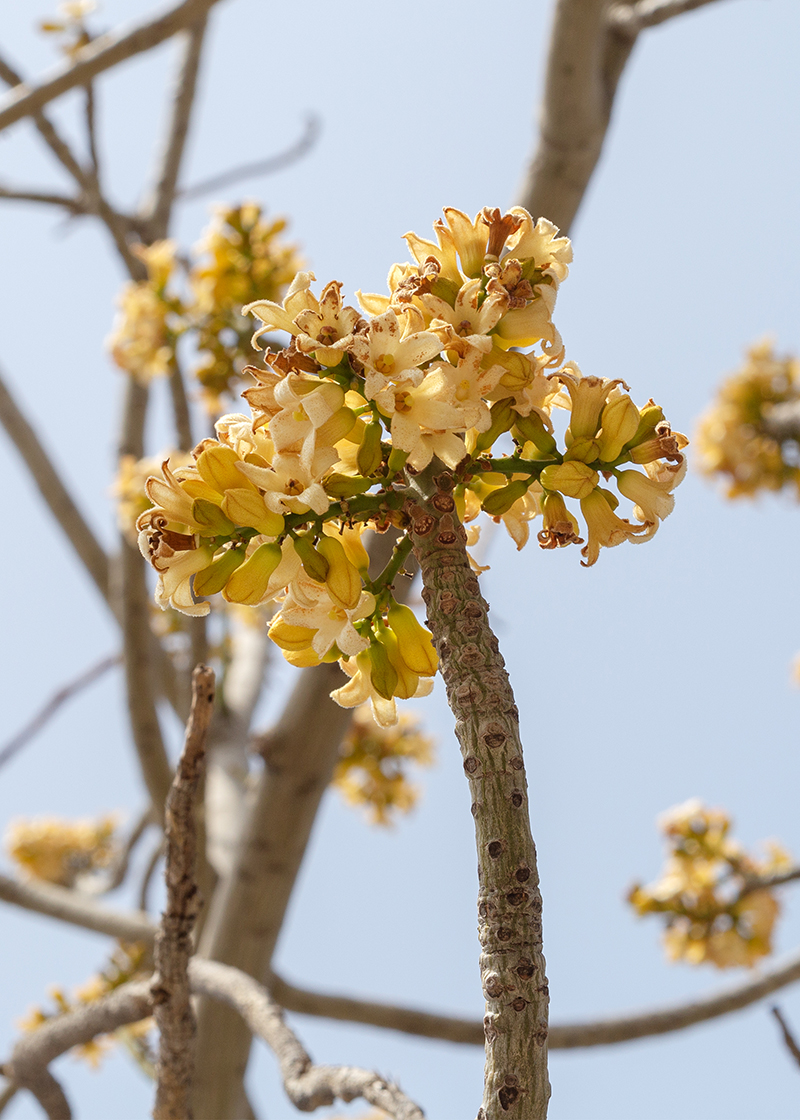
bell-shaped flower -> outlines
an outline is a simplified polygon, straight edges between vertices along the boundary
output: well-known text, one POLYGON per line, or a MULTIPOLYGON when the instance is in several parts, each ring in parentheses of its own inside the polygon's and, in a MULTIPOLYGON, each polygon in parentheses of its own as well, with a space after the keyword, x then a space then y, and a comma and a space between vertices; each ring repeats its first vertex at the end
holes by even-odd
POLYGON ((543 217, 534 222, 530 213, 521 207, 512 207, 510 213, 521 218, 519 230, 508 239, 508 254, 521 261, 532 259, 535 263, 538 270, 559 282, 563 281, 568 276, 568 265, 572 262, 573 256, 570 238, 558 236, 559 230, 553 223, 543 217))
POLYGON ((410 380, 418 383, 422 376, 419 366, 437 356, 441 349, 441 341, 435 333, 424 331, 404 335, 404 324, 392 308, 371 321, 367 330, 354 335, 348 351, 366 367, 365 397, 372 400, 375 394, 391 382, 410 380))
POLYGON ((309 643, 319 658, 324 657, 334 644, 346 657, 354 656, 369 647, 369 637, 361 637, 352 624, 369 616, 375 611, 375 597, 367 592, 362 592, 355 607, 348 611, 332 599, 326 585, 310 578, 301 570, 289 586, 288 593, 282 604, 279 617, 288 625, 296 627, 305 627, 314 632, 309 643))
POLYGON ((591 566, 598 560, 600 547, 614 547, 626 540, 634 540, 643 533, 651 535, 652 523, 648 522, 642 525, 634 525, 616 515, 602 488, 596 488, 586 497, 580 499, 582 513, 587 525, 588 535, 587 543, 581 551, 585 559, 581 562, 583 566, 591 566))
MULTIPOLYGON (((457 336, 463 337, 488 335, 496 326, 509 307, 508 293, 494 281, 490 281, 485 290, 480 279, 466 281, 461 287, 453 305, 432 293, 422 293, 419 298, 433 320, 439 320, 450 325, 457 336)), ((436 330, 432 323, 431 329, 436 330)))
POLYGON ((296 339, 297 348, 304 353, 312 353, 318 362, 325 366, 336 366, 341 360, 343 350, 347 349, 353 334, 364 322, 357 310, 343 304, 341 293, 342 282, 332 281, 323 288, 317 309, 308 308, 300 312, 294 321, 299 333, 296 339))
POLYGON ((295 277, 281 305, 269 300, 257 300, 242 307, 242 315, 252 314, 261 320, 263 325, 252 336, 252 345, 255 347, 259 338, 266 333, 276 329, 285 331, 292 335, 300 333, 294 322, 295 318, 304 310, 318 310, 319 302, 310 290, 310 285, 316 278, 312 272, 298 272, 295 277))
MULTIPOLYGON (((331 698, 343 708, 352 708, 370 700, 374 719, 382 727, 390 727, 397 723, 398 716, 395 698, 387 699, 374 686, 372 680, 372 661, 368 650, 359 653, 356 657, 339 661, 343 671, 351 678, 349 682, 331 693, 331 698)), ((433 677, 420 677, 414 696, 418 697, 430 694, 433 686, 433 677)))

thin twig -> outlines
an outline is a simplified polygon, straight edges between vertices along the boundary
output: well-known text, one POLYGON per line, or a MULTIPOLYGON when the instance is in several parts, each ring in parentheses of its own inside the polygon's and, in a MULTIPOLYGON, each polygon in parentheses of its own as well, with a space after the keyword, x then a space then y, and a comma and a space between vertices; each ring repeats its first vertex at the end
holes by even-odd
POLYGON ((176 80, 170 121, 163 152, 158 161, 159 168, 156 183, 150 199, 142 210, 141 217, 149 233, 147 240, 155 240, 166 235, 176 194, 178 179, 186 142, 195 95, 200 62, 207 23, 207 12, 204 11, 196 21, 183 32, 182 56, 176 80))
POLYGON ((84 85, 99 74, 125 60, 156 46, 203 16, 217 0, 185 0, 162 15, 135 25, 127 30, 115 30, 99 37, 83 48, 68 62, 57 67, 36 86, 23 85, 16 87, 0 104, 0 131, 44 106, 74 87, 84 85))
POLYGON ((90 158, 95 177, 99 179, 99 159, 96 130, 96 107, 93 82, 89 82, 85 87, 85 100, 84 98, 87 140, 90 158))
POLYGON ((335 1103, 337 1098, 346 1102, 361 1097, 398 1120, 423 1120, 424 1114, 398 1087, 372 1071, 352 1067, 316 1066, 305 1049, 283 1019, 282 1011, 262 985, 240 971, 219 963, 195 958, 189 963, 192 989, 212 998, 223 1001, 239 1013, 252 1034, 263 1039, 272 1050, 278 1060, 285 1090, 295 1107, 304 1112, 335 1103))
POLYGON ((109 563, 107 555, 81 513, 37 435, 17 404, 0 374, 0 422, 22 458, 43 498, 104 599, 109 602, 109 563))
POLYGON ((86 893, 99 894, 107 894, 118 888, 123 882, 127 875, 134 850, 148 828, 153 824, 152 810, 148 807, 139 817, 130 832, 122 849, 112 867, 106 881, 99 883, 96 888, 90 890, 86 893))
POLYGON ((153 847, 144 870, 138 896, 138 907, 141 912, 149 913, 149 889, 160 860, 165 853, 166 842, 162 835, 153 847))
POLYGON ((22 882, 0 874, 0 899, 11 904, 79 927, 122 940, 152 943, 155 935, 155 927, 147 914, 143 912, 125 912, 117 910, 77 891, 40 881, 22 882))
POLYGON ((784 1041, 787 1048, 797 1064, 800 1065, 800 1048, 788 1024, 778 1006, 773 1006, 770 1011, 779 1024, 781 1029, 784 1041))
POLYGON ((613 5, 608 12, 608 21, 611 26, 634 36, 646 28, 655 26, 670 19, 704 6, 714 0, 640 0, 636 3, 618 3, 613 5))
POLYGON ((156 1073, 157 1085, 154 1120, 192 1120, 190 1097, 194 1060, 195 1020, 191 1004, 187 969, 192 947, 192 933, 200 904, 196 879, 197 850, 196 803, 205 770, 206 741, 214 707, 214 672, 201 664, 192 673, 192 705, 183 749, 167 801, 165 814, 167 843, 166 870, 167 905, 155 941, 155 974, 151 988, 160 1042, 156 1073))
POLYGON ((0 185, 0 198, 13 201, 24 201, 61 207, 67 210, 74 216, 84 215, 87 211, 85 206, 80 199, 51 192, 39 191, 32 189, 15 189, 0 185))
POLYGON ((12 1082, 8 1082, 0 1093, 0 1116, 3 1113, 8 1105, 15 1096, 19 1090, 18 1086, 12 1082))
POLYGON ((261 160, 246 163, 211 177, 176 193, 176 197, 183 201, 190 201, 210 193, 222 190, 245 179, 259 177, 273 173, 295 163, 313 148, 319 136, 321 128, 319 118, 310 113, 306 119, 303 134, 290 147, 279 153, 261 160))
POLYGON ((0 748, 0 767, 4 766, 20 750, 47 724, 66 702, 99 679, 113 667, 120 664, 122 659, 119 653, 104 658, 59 689, 42 707, 36 715, 14 736, 0 748))

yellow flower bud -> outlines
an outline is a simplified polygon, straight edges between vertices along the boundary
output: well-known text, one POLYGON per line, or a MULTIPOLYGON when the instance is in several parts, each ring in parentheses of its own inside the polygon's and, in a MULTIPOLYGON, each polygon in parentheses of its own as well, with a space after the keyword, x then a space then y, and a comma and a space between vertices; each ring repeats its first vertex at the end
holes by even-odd
POLYGON ((262 496, 255 489, 235 488, 226 490, 222 503, 222 509, 236 525, 252 527, 265 536, 276 537, 284 530, 284 518, 267 507, 262 496))
POLYGON ((552 455, 557 450, 557 444, 555 439, 545 427, 542 417, 538 412, 532 411, 528 417, 517 416, 512 434, 518 433, 522 442, 532 442, 537 450, 544 456, 552 455))
MULTIPOLYGON (((389 659, 386 647, 378 641, 373 641, 366 653, 369 659, 370 680, 375 691, 383 698, 389 700, 395 695, 395 689, 398 684, 398 674, 389 659)), ((357 662, 358 664, 362 655, 358 655, 357 662)))
POLYGON ((237 469, 236 465, 240 460, 233 449, 220 444, 212 444, 199 455, 197 462, 197 468, 201 476, 206 483, 222 495, 227 489, 244 488, 254 488, 252 483, 237 469))
POLYGON ((270 578, 282 559, 281 546, 274 542, 262 545, 233 573, 223 591, 223 596, 227 601, 240 603, 252 606, 261 602, 264 597, 270 578))
POLYGON ((341 440, 347 438, 355 426, 357 418, 352 409, 344 406, 337 410, 331 417, 316 430, 317 446, 324 446, 333 445, 341 440))
POLYGON ((639 426, 640 416, 639 410, 629 396, 623 395, 607 403, 601 416, 601 430, 598 436, 601 461, 612 462, 618 458, 623 448, 636 434, 639 426))
POLYGON ((372 480, 354 476, 346 475, 334 472, 325 479, 323 484, 326 492, 334 499, 348 498, 366 492, 373 484, 372 480))
POLYGON ((382 426, 376 420, 366 426, 363 440, 359 448, 356 459, 358 469, 362 476, 369 477, 378 469, 382 460, 381 438, 382 432, 382 426))
POLYGON ((320 659, 311 646, 302 650, 283 650, 283 656, 286 661, 297 668, 304 668, 315 667, 322 663, 320 659))
POLYGON ((347 556, 344 547, 337 537, 323 536, 318 543, 317 550, 329 564, 325 582, 330 598, 345 610, 354 610, 361 598, 362 586, 361 575, 347 556))
POLYGON ((308 627, 291 625, 285 622, 279 614, 271 623, 268 630, 269 637, 282 649, 292 652, 303 651, 310 647, 316 630, 308 627))
POLYGON ((329 565, 327 559, 315 548, 311 534, 302 534, 294 539, 293 543, 295 551, 299 557, 304 570, 309 577, 317 582, 324 583, 327 578, 329 565))
POLYGON ((429 631, 420 624, 411 608, 392 600, 387 617, 388 625, 397 637, 402 658, 411 670, 420 676, 431 676, 436 673, 439 660, 429 631))
POLYGON ((397 676, 397 680, 393 690, 393 695, 402 699, 407 699, 415 696, 419 683, 419 675, 408 666, 403 656, 395 633, 390 629, 385 629, 378 636, 378 642, 385 648, 389 661, 397 676))
POLYGON ((370 558, 362 542, 362 535, 360 530, 355 528, 346 528, 338 534, 338 538, 341 542, 347 557, 360 573, 367 574, 369 569, 370 558))
POLYGON ((566 496, 580 499, 587 497, 598 484, 599 476, 597 472, 581 461, 571 461, 566 463, 546 467, 541 473, 540 482, 544 489, 558 491, 566 496))
POLYGON ((245 547, 228 549, 207 568, 195 575, 193 579, 193 590, 196 595, 208 596, 213 595, 223 590, 230 577, 245 560, 245 547))
POLYGON ((194 522, 199 528, 199 532, 204 536, 230 536, 234 531, 235 527, 233 523, 223 512, 218 505, 212 502, 199 498, 192 503, 192 515, 194 522))
POLYGON ((599 456, 599 445, 597 440, 585 437, 581 437, 572 442, 564 456, 564 461, 580 461, 586 463, 590 463, 597 460, 599 456))
POLYGON ((491 425, 488 430, 479 434, 475 443, 475 452, 479 453, 489 449, 500 436, 511 428, 516 419, 516 414, 513 410, 513 398, 503 398, 491 405, 491 425))
POLYGON ((530 485, 530 479, 513 481, 498 489, 493 490, 483 499, 481 508, 491 516, 500 516, 505 513, 521 498, 526 494, 530 485))

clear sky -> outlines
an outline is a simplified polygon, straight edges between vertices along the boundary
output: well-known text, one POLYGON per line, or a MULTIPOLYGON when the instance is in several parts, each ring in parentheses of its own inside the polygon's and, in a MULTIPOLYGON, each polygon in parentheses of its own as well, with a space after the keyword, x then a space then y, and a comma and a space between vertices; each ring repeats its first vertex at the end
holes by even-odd
MULTIPOLYGON (((777 836, 800 858, 798 819, 800 695, 789 685, 790 662, 800 646, 797 576, 800 512, 787 498, 732 505, 692 473, 677 493, 676 511, 650 544, 607 551, 591 571, 580 568, 577 550, 519 552, 498 532, 483 585, 521 709, 544 899, 545 944, 555 1021, 590 1017, 699 993, 739 977, 665 963, 655 922, 636 921, 621 899, 632 881, 653 879, 662 860, 653 818, 691 795, 728 808, 746 845, 777 836)), ((604 156, 574 230, 575 262, 555 309, 568 354, 586 373, 627 379, 638 402, 654 396, 677 428, 690 434, 716 385, 753 341, 771 334, 779 350, 800 353, 798 196, 799 8, 792 0, 722 0, 643 35, 623 80, 604 156)), ((283 216, 320 282, 341 278, 347 292, 383 290, 389 265, 407 256, 401 235, 411 228, 426 237, 441 208, 512 204, 533 139, 551 5, 466 1, 265 5, 254 0, 227 0, 216 8, 185 174, 187 183, 291 144, 310 110, 323 121, 320 142, 302 163, 224 195, 227 202, 253 197, 283 216)), ((432 698, 417 705, 438 737, 437 767, 426 775, 420 809, 391 832, 373 831, 332 793, 326 798, 277 954, 277 968, 300 984, 480 1016, 475 907, 476 879, 468 795, 440 681, 432 698)), ((111 469, 122 378, 103 354, 121 274, 100 231, 27 205, 4 204, 0 209, 2 246, 0 363, 104 540, 112 542, 111 469)), ((552 1056, 552 1120, 786 1120, 797 1115, 800 1082, 764 1004, 667 1038, 552 1056)), ((10 734, 64 681, 116 647, 115 628, 47 516, 5 438, 0 440, 7 545, 2 710, 10 734)), ((111 675, 63 712, 1 775, 1 819, 34 814, 91 815, 115 808, 133 816, 144 803, 125 728, 120 678, 111 675)), ((482 1051, 294 1016, 292 1020, 316 1060, 373 1066, 394 1075, 434 1120, 461 1120, 476 1112, 482 1080, 482 1051)), ((104 961, 104 939, 2 907, 1 1055, 15 1034, 14 1022, 54 984, 80 984, 104 961)), ((176 48, 169 44, 99 80, 104 175, 121 203, 138 197, 161 124, 163 94, 176 48)), ((152 1088, 124 1057, 114 1056, 98 1075, 66 1057, 57 1067, 83 1120, 138 1120, 149 1115, 152 1088)), ((29 74, 52 63, 52 47, 33 34, 34 21, 53 10, 37 1, 4 6, 2 48, 29 74)), ((62 183, 25 122, 0 136, 1 181, 43 186, 62 183)), ((289 1117, 270 1055, 258 1047, 249 1081, 262 1115, 289 1117)), ((141 0, 108 0, 97 20, 108 27, 150 10, 141 0)), ((182 208, 177 234, 186 245, 198 238, 209 209, 199 202, 182 208)), ((791 950, 800 937, 797 903, 788 892, 777 948, 791 950)), ((800 990, 789 989, 778 1000, 800 1032, 800 990)), ((12 1120, 39 1115, 22 1095, 8 1109, 12 1120)), ((71 94, 58 104, 58 118, 69 123, 77 101, 71 94)), ((162 447, 168 428, 155 421, 149 446, 162 447)), ((319 1114, 359 1115, 357 1105, 319 1114)))

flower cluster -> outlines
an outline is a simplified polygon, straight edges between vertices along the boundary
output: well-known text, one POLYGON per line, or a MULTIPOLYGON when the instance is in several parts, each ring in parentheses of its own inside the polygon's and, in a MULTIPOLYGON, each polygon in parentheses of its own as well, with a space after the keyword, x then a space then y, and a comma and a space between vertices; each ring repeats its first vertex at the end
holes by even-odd
POLYGON ((289 346, 266 352, 264 367, 247 367, 257 383, 243 393, 252 415, 230 414, 217 420, 216 436, 197 445, 188 466, 163 465, 161 477, 150 477, 145 490, 153 506, 138 518, 140 549, 159 574, 156 602, 192 614, 204 615, 214 594, 240 604, 281 603, 268 632, 290 662, 304 666, 337 659, 351 680, 332 696, 348 708, 369 700, 382 727, 396 722, 395 700, 428 692, 438 661, 428 633, 390 592, 411 544, 405 536, 385 572, 372 580, 361 535, 368 528, 406 527, 404 509, 414 477, 435 462, 452 472, 458 511, 467 523, 483 512, 506 525, 519 548, 528 540, 528 521, 541 514, 540 546, 549 549, 583 542, 575 501, 585 524, 584 563, 595 564, 601 548, 650 538, 675 504, 672 492, 685 473, 684 437, 672 432, 657 404, 636 407, 623 380, 584 376, 574 363, 562 366, 564 346, 551 318, 557 291, 571 260, 571 245, 552 224, 519 208, 504 214, 487 208, 474 218, 450 208, 435 226, 436 242, 406 235, 414 262, 391 268, 386 296, 360 294, 361 311, 343 303, 341 283, 332 280, 315 296, 312 273, 298 272, 281 303, 263 298, 243 308, 261 321, 254 343, 271 331, 287 332, 289 346), (570 413, 561 449, 550 416, 557 407, 570 413), (619 499, 602 479, 632 503, 633 521, 617 513, 619 499))
POLYGON ((762 490, 793 490, 800 497, 800 363, 796 358, 779 358, 767 340, 750 349, 743 367, 723 383, 713 404, 700 420, 697 435, 701 467, 707 474, 720 476, 727 484, 727 497, 752 496, 762 490), (780 408, 795 405, 798 419, 793 436, 775 430, 774 422, 780 408))
POLYGON ((118 849, 115 837, 116 821, 113 815, 96 820, 68 821, 47 817, 11 822, 6 837, 7 851, 16 864, 29 876, 66 887, 73 887, 80 876, 94 873, 108 867, 116 858, 118 849))
POLYGON ((194 252, 194 263, 179 260, 174 242, 163 241, 134 249, 147 267, 148 279, 127 284, 120 296, 118 318, 108 344, 117 366, 143 381, 169 373, 177 361, 177 348, 182 337, 193 341, 197 357, 192 374, 199 381, 209 411, 219 414, 221 396, 232 392, 248 359, 252 322, 242 314, 242 305, 258 299, 281 299, 301 264, 294 248, 280 241, 284 220, 266 221, 257 205, 248 202, 238 207, 221 207, 194 252))
POLYGON ((647 887, 635 885, 627 898, 638 914, 659 913, 666 915, 664 942, 668 957, 693 964, 710 963, 719 968, 750 966, 772 951, 771 937, 780 906, 769 889, 758 887, 759 879, 786 871, 792 865, 788 854, 775 843, 768 844, 768 858, 759 860, 745 853, 739 844, 729 837, 731 820, 724 811, 705 807, 697 798, 666 812, 658 821, 668 846, 668 857, 660 879, 647 887))
POLYGON ((357 709, 351 726, 340 748, 340 756, 334 774, 333 782, 350 804, 366 806, 374 823, 385 825, 391 822, 393 813, 407 813, 416 803, 418 792, 407 776, 407 763, 426 766, 432 763, 432 739, 422 733, 416 720, 405 712, 400 715, 396 726, 384 729, 374 721, 367 706, 357 709))
MULTIPOLYGON (((146 977, 152 970, 151 952, 146 945, 139 943, 118 942, 106 966, 85 984, 75 990, 71 999, 59 986, 51 988, 49 994, 55 1006, 52 1011, 46 1011, 39 1007, 33 1008, 19 1025, 23 1031, 34 1031, 44 1024, 93 1002, 126 983, 146 977)), ((147 1037, 154 1024, 151 1017, 116 1030, 115 1037, 125 1044, 137 1062, 152 1076, 153 1061, 147 1037)), ((112 1036, 101 1036, 74 1048, 74 1054, 96 1068, 111 1045, 112 1036)))

